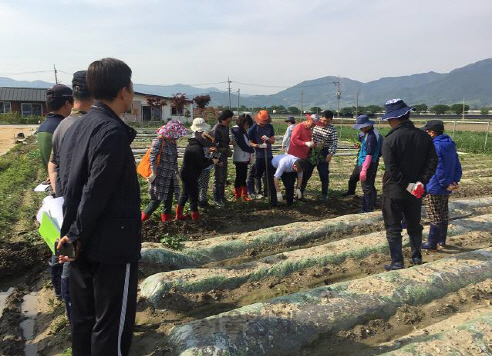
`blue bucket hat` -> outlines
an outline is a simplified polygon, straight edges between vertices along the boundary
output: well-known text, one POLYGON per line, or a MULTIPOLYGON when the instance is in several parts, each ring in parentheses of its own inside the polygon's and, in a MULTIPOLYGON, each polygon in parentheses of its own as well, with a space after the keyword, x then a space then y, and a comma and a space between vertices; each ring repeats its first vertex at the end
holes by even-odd
POLYGON ((383 115, 382 120, 386 120, 398 118, 403 116, 409 112, 410 111, 415 109, 412 107, 407 106, 403 100, 398 98, 396 99, 392 99, 386 102, 385 105, 386 110, 386 114, 383 115))
POLYGON ((358 130, 364 127, 372 126, 374 125, 374 121, 371 121, 368 116, 369 115, 362 114, 364 115, 359 115, 356 120, 356 122, 353 126, 354 129, 358 130))

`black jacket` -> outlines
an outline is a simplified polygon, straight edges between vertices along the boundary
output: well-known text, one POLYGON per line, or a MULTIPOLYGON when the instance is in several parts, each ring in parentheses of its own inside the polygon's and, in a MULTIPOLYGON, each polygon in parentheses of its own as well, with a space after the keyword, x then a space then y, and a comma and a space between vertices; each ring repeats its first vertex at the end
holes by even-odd
POLYGON ((434 174, 437 164, 437 157, 432 139, 426 132, 416 128, 410 120, 407 120, 395 127, 387 134, 382 147, 382 153, 385 165, 385 171, 383 177, 383 195, 390 198, 399 199, 403 199, 413 197, 406 190, 409 183, 414 183, 418 181, 426 184, 434 174))
POLYGON ((136 135, 136 131, 128 126, 108 107, 97 101, 84 118, 70 127, 64 136, 60 152, 60 179, 64 200, 64 219, 61 231, 61 236, 67 235, 71 241, 81 240, 83 251, 89 259, 100 262, 114 264, 133 262, 139 260, 141 244, 140 193, 136 172, 135 160, 130 145, 136 135))
POLYGON ((197 181, 203 169, 213 164, 212 160, 205 156, 204 147, 196 138, 190 138, 189 143, 185 150, 182 166, 180 174, 181 178, 185 181, 197 181))

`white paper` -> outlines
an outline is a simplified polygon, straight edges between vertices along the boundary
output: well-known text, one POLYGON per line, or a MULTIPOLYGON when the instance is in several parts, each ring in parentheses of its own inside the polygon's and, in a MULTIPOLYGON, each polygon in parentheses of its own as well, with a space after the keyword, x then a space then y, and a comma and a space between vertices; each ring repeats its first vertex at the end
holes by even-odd
POLYGON ((55 198, 48 196, 43 199, 42 207, 39 210, 36 217, 38 222, 41 223, 42 217, 43 212, 45 212, 55 221, 59 228, 61 228, 63 221, 63 208, 62 210, 64 200, 63 197, 55 198))
POLYGON ((40 184, 36 187, 34 189, 35 192, 46 192, 49 187, 49 185, 41 183, 42 184, 40 184))

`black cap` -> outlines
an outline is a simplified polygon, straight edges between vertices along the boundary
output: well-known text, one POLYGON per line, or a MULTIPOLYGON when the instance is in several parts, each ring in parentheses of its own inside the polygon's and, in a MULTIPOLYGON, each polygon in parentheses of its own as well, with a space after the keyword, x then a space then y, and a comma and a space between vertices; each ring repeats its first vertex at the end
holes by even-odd
POLYGON ((47 90, 47 99, 60 98, 66 97, 67 98, 71 98, 73 94, 72 89, 62 84, 58 84, 47 90))
POLYGON ((429 122, 428 120, 424 127, 422 127, 422 130, 430 130, 436 132, 443 132, 444 130, 444 125, 443 121, 439 120, 430 120, 429 122))
POLYGON ((90 96, 90 92, 88 88, 86 78, 87 72, 86 70, 82 70, 74 73, 72 81, 72 86, 74 93, 75 97, 81 97, 85 98, 90 96))
POLYGON ((295 124, 296 122, 294 117, 293 116, 289 116, 285 121, 285 122, 289 122, 295 124))

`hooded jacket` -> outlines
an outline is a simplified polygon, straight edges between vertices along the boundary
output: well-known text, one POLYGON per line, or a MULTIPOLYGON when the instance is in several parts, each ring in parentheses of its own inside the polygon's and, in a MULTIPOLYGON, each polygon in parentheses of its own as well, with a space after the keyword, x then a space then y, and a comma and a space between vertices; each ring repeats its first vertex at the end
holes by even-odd
POLYGON ((431 137, 423 131, 415 127, 411 120, 406 120, 395 127, 387 134, 382 146, 382 151, 385 167, 385 171, 383 177, 383 196, 394 199, 406 199, 414 197, 406 190, 409 183, 414 183, 418 181, 426 185, 435 172, 437 164, 437 157, 431 137))
POLYGON ((426 191, 431 194, 436 195, 446 195, 452 193, 446 189, 451 183, 460 181, 462 174, 461 165, 457 153, 456 146, 452 139, 445 134, 434 137, 433 141, 438 160, 436 171, 426 186, 426 191))
POLYGON ((140 191, 136 171, 135 160, 130 145, 136 135, 136 131, 127 125, 107 106, 100 102, 96 102, 84 119, 73 124, 67 131, 62 142, 60 152, 60 181, 64 199, 64 218, 61 230, 61 236, 67 235, 71 241, 80 240, 82 244, 82 252, 90 259, 101 263, 118 264, 136 262, 140 258, 141 236, 140 205, 140 191))
POLYGON ((190 138, 189 143, 185 150, 180 175, 183 181, 197 181, 203 169, 208 167, 213 163, 211 159, 206 157, 204 152, 205 146, 196 138, 190 138))

